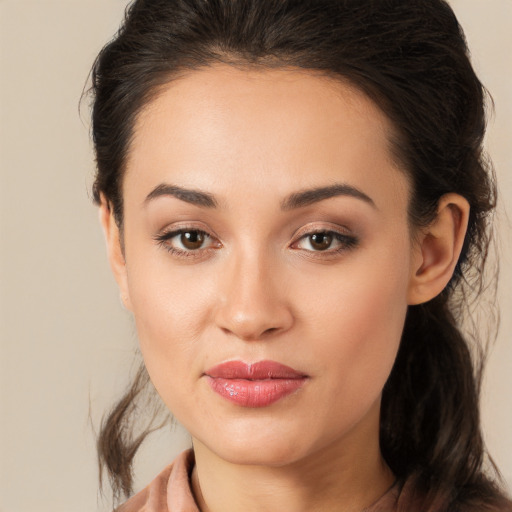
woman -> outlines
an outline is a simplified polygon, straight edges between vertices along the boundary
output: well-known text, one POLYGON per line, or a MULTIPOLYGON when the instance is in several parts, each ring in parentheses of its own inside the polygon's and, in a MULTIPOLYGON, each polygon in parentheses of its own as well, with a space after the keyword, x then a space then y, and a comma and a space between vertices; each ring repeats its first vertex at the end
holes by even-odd
POLYGON ((101 51, 93 71, 93 131, 98 169, 94 190, 109 250, 109 257, 125 306, 133 312, 145 367, 109 417, 99 438, 100 458, 117 490, 131 495, 131 461, 145 434, 134 435, 130 425, 149 377, 165 405, 190 432, 194 444, 150 484, 121 507, 120 511, 241 511, 262 510, 427 511, 512 510, 510 502, 484 469, 485 453, 479 424, 478 397, 481 368, 458 324, 472 295, 480 293, 495 194, 492 176, 481 151, 485 125, 484 90, 470 66, 463 34, 449 6, 441 0, 386 1, 358 0, 137 0, 132 4, 119 34, 101 51))

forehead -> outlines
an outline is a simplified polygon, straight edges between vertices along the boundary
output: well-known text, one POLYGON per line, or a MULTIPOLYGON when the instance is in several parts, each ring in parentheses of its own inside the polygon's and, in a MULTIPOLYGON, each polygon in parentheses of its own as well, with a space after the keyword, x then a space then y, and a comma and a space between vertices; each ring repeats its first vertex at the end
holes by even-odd
POLYGON ((403 182, 404 174, 397 171, 391 156, 390 145, 393 129, 391 123, 375 103, 352 85, 311 71, 295 69, 244 69, 221 64, 188 73, 164 86, 137 118, 124 184, 140 191, 148 191, 161 182, 170 182, 189 187, 204 189, 222 196, 231 188, 237 186, 251 187, 253 191, 271 189, 278 196, 284 196, 292 189, 323 185, 343 181, 369 190, 381 187, 384 180, 392 181, 389 191, 397 190, 397 182, 403 182))

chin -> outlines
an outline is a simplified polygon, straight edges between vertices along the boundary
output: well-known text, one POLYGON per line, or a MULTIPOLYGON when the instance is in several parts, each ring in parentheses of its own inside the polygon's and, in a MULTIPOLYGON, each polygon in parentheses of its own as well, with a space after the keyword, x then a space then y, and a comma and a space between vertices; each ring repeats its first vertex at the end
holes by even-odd
POLYGON ((244 434, 243 429, 231 429, 232 435, 200 440, 208 449, 222 459, 230 463, 240 465, 255 465, 279 467, 292 464, 307 454, 307 442, 302 435, 297 437, 288 429, 283 429, 278 432, 274 429, 261 427, 256 430, 252 428, 250 432, 244 434))
POLYGON ((251 446, 234 446, 222 447, 217 451, 217 455, 227 462, 238 465, 248 465, 272 467, 282 467, 292 464, 301 458, 297 450, 287 446, 273 445, 262 446, 254 444, 251 446))

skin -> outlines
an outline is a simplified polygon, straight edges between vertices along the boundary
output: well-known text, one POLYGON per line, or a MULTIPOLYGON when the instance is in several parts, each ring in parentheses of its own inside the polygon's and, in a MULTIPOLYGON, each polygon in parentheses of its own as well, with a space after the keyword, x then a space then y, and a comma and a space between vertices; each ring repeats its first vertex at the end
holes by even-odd
POLYGON ((408 305, 427 301, 439 293, 448 282, 460 252, 469 210, 466 200, 452 193, 442 198, 436 220, 421 232, 408 225, 409 181, 406 173, 394 162, 388 144, 394 128, 376 105, 353 86, 297 69, 246 70, 218 64, 171 81, 139 115, 123 182, 124 213, 123 244, 108 203, 104 198, 100 213, 107 240, 111 264, 127 308, 134 314, 142 353, 151 379, 165 404, 192 435, 197 460, 191 483, 201 510, 215 512, 336 510, 357 511, 374 503, 395 481, 380 454, 378 436, 381 393, 396 356, 408 305), (231 359, 252 362, 267 359, 282 363, 309 376, 301 389, 269 406, 257 409, 240 407, 214 393, 204 379, 206 369, 231 359), (292 194, 335 184, 348 185, 370 199, 341 194, 298 207, 282 209, 292 194), (197 205, 169 194, 147 198, 161 184, 209 194, 216 207, 197 205), (175 229, 200 230, 208 235, 200 249, 186 249, 179 237, 157 240, 175 229), (312 244, 311 232, 341 233, 324 251, 312 244))

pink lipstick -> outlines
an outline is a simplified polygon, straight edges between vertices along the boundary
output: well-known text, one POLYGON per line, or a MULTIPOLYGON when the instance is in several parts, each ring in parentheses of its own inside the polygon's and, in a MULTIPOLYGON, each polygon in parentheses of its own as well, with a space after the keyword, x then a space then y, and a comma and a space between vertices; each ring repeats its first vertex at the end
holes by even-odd
POLYGON ((303 386, 308 377, 301 373, 289 367, 273 361, 262 361, 251 364, 240 361, 229 361, 215 366, 205 372, 208 383, 213 390, 224 398, 240 406, 254 408, 267 406, 296 391, 303 386))

